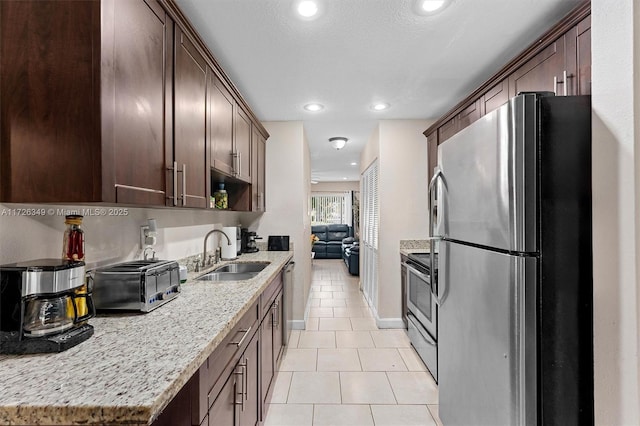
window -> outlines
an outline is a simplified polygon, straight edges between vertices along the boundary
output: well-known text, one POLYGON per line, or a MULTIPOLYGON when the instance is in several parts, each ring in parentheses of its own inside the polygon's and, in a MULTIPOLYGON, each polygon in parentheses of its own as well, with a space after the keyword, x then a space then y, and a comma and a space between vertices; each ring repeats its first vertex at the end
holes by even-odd
POLYGON ((351 225, 351 192, 343 193, 316 193, 311 196, 311 225, 330 224, 346 224, 351 225))

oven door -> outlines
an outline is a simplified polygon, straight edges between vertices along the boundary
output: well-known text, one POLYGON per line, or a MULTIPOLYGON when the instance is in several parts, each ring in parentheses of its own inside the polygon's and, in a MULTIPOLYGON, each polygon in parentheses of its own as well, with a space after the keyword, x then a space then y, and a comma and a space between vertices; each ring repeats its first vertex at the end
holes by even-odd
POLYGON ((406 277, 407 285, 407 309, 413 315, 435 340, 437 340, 437 305, 432 293, 429 274, 420 266, 410 260, 402 264, 406 267, 407 273, 406 277))

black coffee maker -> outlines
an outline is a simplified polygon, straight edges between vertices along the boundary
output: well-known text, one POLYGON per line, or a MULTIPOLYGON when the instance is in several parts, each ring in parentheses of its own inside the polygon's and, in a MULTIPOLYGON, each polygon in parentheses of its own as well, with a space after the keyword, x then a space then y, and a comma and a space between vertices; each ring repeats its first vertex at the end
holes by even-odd
POLYGON ((250 231, 246 228, 241 228, 241 249, 242 253, 252 253, 260 251, 257 247, 255 240, 261 239, 262 237, 257 236, 256 232, 250 231))
POLYGON ((85 264, 81 261, 68 261, 56 259, 40 259, 0 266, 0 353, 9 354, 48 353, 64 351, 86 340, 93 334, 94 330, 86 321, 96 315, 92 299, 91 290, 85 284, 85 264))

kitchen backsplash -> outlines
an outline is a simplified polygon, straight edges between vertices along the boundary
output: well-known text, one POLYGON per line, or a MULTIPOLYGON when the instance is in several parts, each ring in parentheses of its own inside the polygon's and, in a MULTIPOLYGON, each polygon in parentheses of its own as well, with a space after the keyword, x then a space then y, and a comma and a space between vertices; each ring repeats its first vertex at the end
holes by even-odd
MULTIPOLYGON (((85 232, 85 246, 87 268, 91 269, 95 267, 143 257, 140 245, 140 227, 146 224, 148 218, 155 218, 157 223, 157 243, 153 248, 156 252, 156 257, 163 259, 178 259, 202 253, 205 233, 214 228, 220 229, 224 226, 235 226, 239 224, 250 229, 260 215, 256 213, 245 213, 225 211, 206 211, 171 209, 155 209, 88 205, 84 206, 52 205, 0 204, 0 264, 42 258, 57 258, 61 256, 63 234, 65 227, 64 220, 66 214, 82 214, 84 217, 82 226, 85 232)), ((209 248, 214 247, 219 236, 215 233, 209 241, 209 248)))

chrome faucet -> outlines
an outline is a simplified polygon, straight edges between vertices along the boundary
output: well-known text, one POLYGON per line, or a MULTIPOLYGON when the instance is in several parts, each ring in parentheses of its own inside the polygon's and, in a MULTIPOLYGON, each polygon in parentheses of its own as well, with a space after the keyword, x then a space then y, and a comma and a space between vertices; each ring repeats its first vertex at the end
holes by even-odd
MULTIPOLYGON (((207 233, 204 239, 204 243, 202 259, 202 267, 208 266, 207 265, 207 260, 206 262, 207 257, 206 253, 207 249, 207 241, 210 235, 216 232, 220 233, 225 236, 228 242, 228 245, 231 245, 231 241, 229 237, 222 231, 217 229, 213 229, 207 233)), ((211 264, 211 261, 209 260, 208 264, 211 264)))

